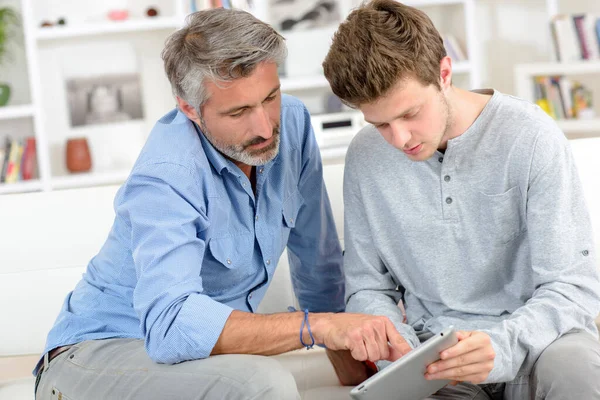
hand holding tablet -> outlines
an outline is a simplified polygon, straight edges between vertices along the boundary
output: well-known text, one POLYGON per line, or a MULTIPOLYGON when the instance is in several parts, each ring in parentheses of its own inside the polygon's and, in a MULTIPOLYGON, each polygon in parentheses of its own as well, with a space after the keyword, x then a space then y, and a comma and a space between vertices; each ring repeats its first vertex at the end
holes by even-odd
POLYGON ((440 352, 458 343, 457 335, 453 328, 448 328, 428 340, 393 363, 383 370, 374 375, 353 389, 350 394, 354 399, 364 400, 393 398, 399 400, 415 400, 427 397, 451 382, 450 380, 425 380, 426 367, 440 359, 440 352))

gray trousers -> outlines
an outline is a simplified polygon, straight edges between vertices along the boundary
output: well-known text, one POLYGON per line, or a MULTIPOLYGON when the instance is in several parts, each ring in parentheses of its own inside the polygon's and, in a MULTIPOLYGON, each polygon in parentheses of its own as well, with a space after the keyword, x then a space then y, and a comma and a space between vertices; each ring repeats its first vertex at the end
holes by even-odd
POLYGON ((584 332, 573 332, 565 335, 554 342, 544 350, 535 365, 528 379, 521 383, 516 382, 484 385, 475 385, 462 383, 454 387, 449 385, 427 399, 446 400, 462 399, 485 400, 596 400, 600 400, 600 341, 589 334, 584 332))
MULTIPOLYGON (((224 355, 172 365, 156 364, 148 357, 140 340, 124 339, 110 339, 82 342, 56 357, 42 374, 37 391, 37 400, 122 399, 196 399, 200 400, 243 399, 261 399, 296 400, 301 399, 293 377, 275 358, 246 355, 224 355)), ((503 384, 481 385, 460 384, 455 387, 448 386, 429 398, 439 400, 465 399, 488 400, 542 400, 589 400, 600 399, 600 341, 586 333, 570 333, 551 344, 541 355, 532 372, 528 384, 503 384)))
POLYGON ((36 396, 37 400, 124 400, 182 399, 214 400, 233 399, 300 400, 294 377, 275 358, 250 355, 223 355, 171 365, 159 364, 152 361, 147 354, 142 340, 128 339, 108 339, 81 342, 62 353, 49 363, 48 369, 41 374, 36 396))

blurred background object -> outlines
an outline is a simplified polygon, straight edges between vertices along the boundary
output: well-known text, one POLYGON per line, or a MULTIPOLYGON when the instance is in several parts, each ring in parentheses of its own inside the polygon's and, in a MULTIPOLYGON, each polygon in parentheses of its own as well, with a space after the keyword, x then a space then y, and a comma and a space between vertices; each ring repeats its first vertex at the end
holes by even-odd
MULTIPOLYGON (((311 112, 318 142, 322 145, 325 163, 342 163, 347 144, 364 123, 361 114, 340 103, 330 90, 321 67, 337 25, 361 0, 107 0, 100 2, 89 0, 1 0, 0 9, 12 10, 1 21, 9 36, 0 35, 0 84, 0 100, 8 103, 0 109, 0 164, 22 164, 26 153, 30 164, 32 151, 27 152, 28 137, 35 139, 34 170, 26 181, 21 173, 0 185, 0 193, 48 190, 119 183, 125 180, 154 123, 175 105, 160 56, 166 37, 181 26, 190 12, 210 7, 235 7, 245 10, 270 23, 286 37, 289 57, 280 68, 282 91, 300 98, 311 112), (87 173, 71 174, 65 164, 66 142, 72 137, 86 137, 93 165, 87 173), (109 12, 121 10, 125 20, 111 21, 109 12), (8 46, 10 58, 3 57, 4 42, 8 46)), ((430 17, 440 32, 453 63, 453 84, 464 89, 490 87, 534 101, 555 118, 570 139, 600 135, 600 123, 598 106, 600 62, 599 28, 600 2, 591 0, 407 0, 406 4, 420 8, 430 17)))

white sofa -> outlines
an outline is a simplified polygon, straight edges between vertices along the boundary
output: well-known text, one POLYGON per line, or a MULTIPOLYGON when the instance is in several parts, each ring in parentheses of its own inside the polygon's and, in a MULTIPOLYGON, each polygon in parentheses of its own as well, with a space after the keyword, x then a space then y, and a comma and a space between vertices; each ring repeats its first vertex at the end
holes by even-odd
MULTIPOLYGON (((46 336, 54 321, 66 295, 80 279, 90 258, 100 249, 108 233, 114 217, 112 205, 118 185, 89 188, 0 196, 0 319, 0 400, 33 399, 34 379, 31 372, 45 344, 46 336)), ((293 373, 303 399, 348 399, 349 388, 341 387, 323 349, 316 348, 310 351, 301 350, 277 356, 281 363, 293 373)), ((291 284, 286 253, 280 259, 273 282, 259 308, 262 313, 286 312, 289 305, 297 305, 291 284)), ((343 164, 326 165, 326 184, 335 209, 334 213, 340 238, 343 234, 343 211, 342 190, 343 164)))
MULTIPOLYGON (((113 220, 112 201, 118 186, 107 186, 94 188, 0 196, 0 314, 2 321, 0 332, 0 400, 33 399, 33 377, 29 374, 44 345, 46 336, 68 291, 72 290, 85 268, 88 261, 101 247, 113 220)), ((294 374, 303 399, 348 399, 349 388, 340 387, 333 370, 322 350, 301 350, 279 356, 279 360, 294 374)), ((579 140, 572 143, 597 237, 600 232, 600 181, 597 177, 600 172, 600 138, 579 140)), ((287 256, 281 258, 274 280, 260 308, 261 312, 286 311, 287 306, 295 303, 287 266, 287 256)), ((339 234, 343 239, 343 212, 342 187, 343 165, 325 165, 325 179, 331 200, 339 234)), ((597 251, 600 247, 600 240, 596 240, 597 251)))

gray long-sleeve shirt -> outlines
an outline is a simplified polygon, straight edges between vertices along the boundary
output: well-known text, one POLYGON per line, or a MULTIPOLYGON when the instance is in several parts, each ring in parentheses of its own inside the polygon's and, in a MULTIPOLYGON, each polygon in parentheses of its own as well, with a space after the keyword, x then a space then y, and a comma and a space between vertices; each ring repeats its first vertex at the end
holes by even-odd
POLYGON ((417 332, 438 332, 452 324, 458 329, 483 331, 489 334, 496 354, 495 365, 486 382, 507 382, 519 377, 526 380, 535 361, 549 344, 570 330, 583 329, 598 337, 594 318, 600 311, 600 287, 590 222, 573 158, 566 139, 555 123, 537 106, 496 91, 474 124, 460 136, 449 141, 445 154, 438 152, 427 161, 415 162, 387 143, 373 126, 366 126, 353 140, 346 158, 344 189, 345 213, 345 259, 347 311, 386 315, 413 347, 419 346, 417 332), (406 308, 406 324, 397 303, 402 299, 406 308), (398 286, 405 289, 403 300, 398 286))

